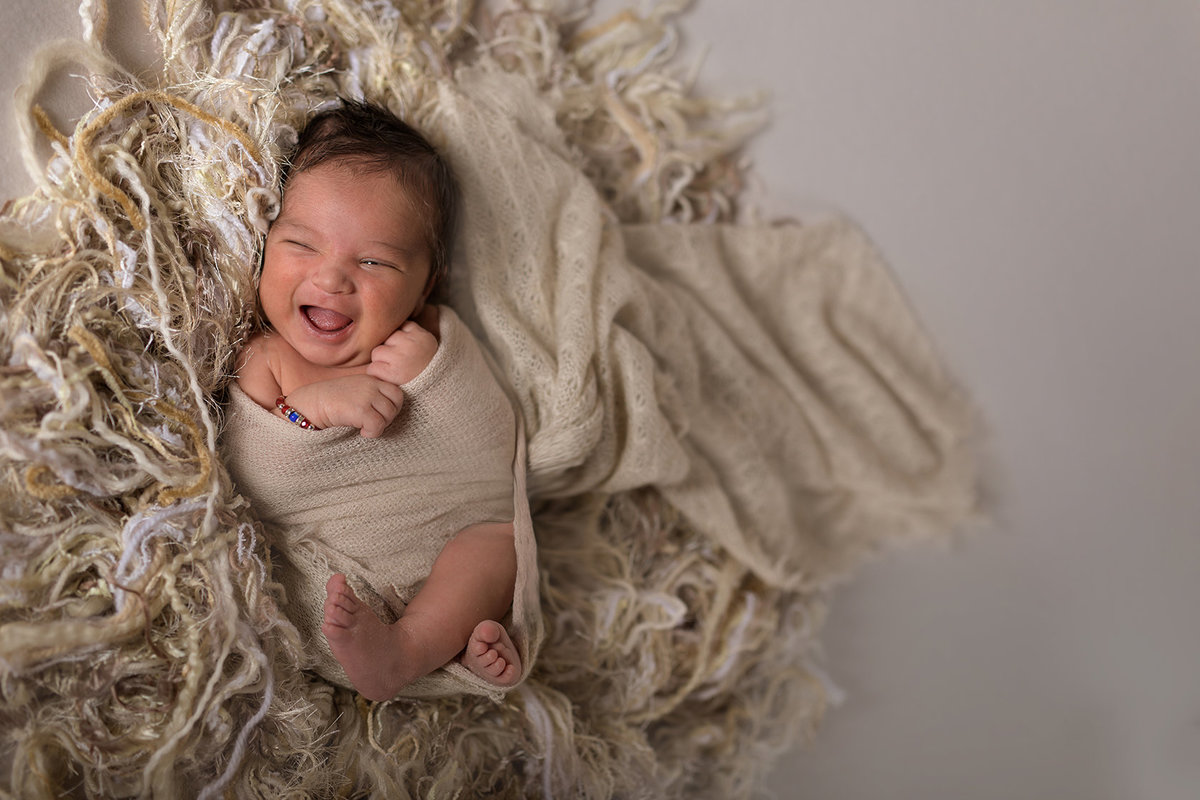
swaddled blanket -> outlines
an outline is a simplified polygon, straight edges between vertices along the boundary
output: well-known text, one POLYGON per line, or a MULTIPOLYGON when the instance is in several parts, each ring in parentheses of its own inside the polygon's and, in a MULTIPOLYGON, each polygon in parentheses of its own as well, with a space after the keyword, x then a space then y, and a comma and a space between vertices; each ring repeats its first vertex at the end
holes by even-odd
MULTIPOLYGON (((351 686, 320 630, 327 579, 335 572, 344 572, 360 598, 388 623, 395 621, 420 587, 444 545, 459 531, 475 523, 514 521, 518 571, 510 631, 527 675, 538 636, 535 547, 524 488, 524 449, 515 412, 468 330, 450 308, 440 309, 440 345, 430 365, 404 387, 406 400, 396 419, 379 439, 364 439, 355 428, 304 430, 258 405, 233 384, 222 451, 234 481, 264 521, 276 530, 281 564, 276 574, 288 592, 286 610, 306 641, 317 672, 335 684, 351 686)), ((504 692, 455 662, 407 687, 405 696, 431 696, 467 692, 499 696, 504 692)))

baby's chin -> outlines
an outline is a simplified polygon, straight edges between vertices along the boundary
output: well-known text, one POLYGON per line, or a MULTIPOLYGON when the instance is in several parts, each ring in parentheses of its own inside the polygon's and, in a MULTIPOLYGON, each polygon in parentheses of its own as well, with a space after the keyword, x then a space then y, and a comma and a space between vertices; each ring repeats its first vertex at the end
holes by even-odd
POLYGON ((351 374, 364 373, 371 362, 369 355, 344 360, 330 359, 313 360, 307 359, 312 367, 328 370, 334 370, 351 374))
POLYGON ((300 342, 288 341, 289 345, 299 358, 311 368, 325 370, 344 372, 348 374, 361 373, 365 371, 371 360, 370 350, 364 351, 360 348, 345 352, 339 352, 334 348, 315 346, 310 342, 300 342))

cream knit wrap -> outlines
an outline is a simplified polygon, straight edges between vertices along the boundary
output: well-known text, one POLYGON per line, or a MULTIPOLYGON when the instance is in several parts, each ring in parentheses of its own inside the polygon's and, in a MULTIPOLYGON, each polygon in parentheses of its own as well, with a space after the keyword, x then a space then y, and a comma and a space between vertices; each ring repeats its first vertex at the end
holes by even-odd
MULTIPOLYGON (((286 612, 304 637, 318 673, 335 684, 352 686, 321 631, 326 582, 334 572, 345 572, 359 597, 387 622, 395 621, 420 587, 444 545, 458 532, 474 523, 514 521, 518 566, 512 618, 507 625, 522 658, 523 678, 531 665, 540 633, 535 546, 524 485, 524 446, 516 415, 469 331, 449 308, 440 309, 440 345, 430 365, 405 386, 405 403, 396 419, 379 439, 365 439, 353 427, 306 431, 261 407, 234 384, 222 441, 223 455, 239 490, 250 499, 256 512, 275 532, 280 562, 275 574, 286 589, 286 612)), ((403 696, 436 696, 464 692, 501 696, 506 691, 480 679, 456 661, 404 689, 403 696)))

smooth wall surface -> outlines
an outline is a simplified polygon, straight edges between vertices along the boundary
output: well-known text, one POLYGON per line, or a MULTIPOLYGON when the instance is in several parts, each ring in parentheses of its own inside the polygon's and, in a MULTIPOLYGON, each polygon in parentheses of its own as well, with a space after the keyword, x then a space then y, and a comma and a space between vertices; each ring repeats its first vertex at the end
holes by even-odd
POLYGON ((714 43, 704 73, 721 86, 774 86, 775 126, 755 143, 756 162, 781 211, 823 201, 848 210, 871 231, 951 363, 975 395, 989 424, 993 525, 944 551, 918 547, 874 563, 837 595, 826 632, 828 670, 848 694, 811 747, 780 765, 770 781, 780 797, 836 800, 1070 798, 1085 800, 1189 800, 1200 796, 1200 388, 1200 6, 1193 2, 1111 0, 801 0, 787 5, 700 3, 690 33, 714 43))
MULTIPOLYGON (((1200 795, 1200 368, 1200 6, 1190 0, 742 0, 701 0, 681 21, 691 51, 710 44, 701 79, 721 91, 770 88, 775 122, 751 147, 770 213, 783 215, 831 205, 851 213, 872 233, 951 364, 974 394, 988 423, 990 525, 943 549, 920 547, 883 556, 837 593, 826 633, 826 668, 848 695, 810 746, 784 758, 762 791, 778 797, 823 800, 955 799, 1192 800, 1200 795)), ((0 32, 5 103, 27 53, 39 38, 76 34, 79 23, 70 0, 6 0, 0 32)), ((0 148, 0 194, 7 197, 27 186, 12 147, 0 148)), ((4 113, 0 135, 12 142, 12 114, 4 113)))

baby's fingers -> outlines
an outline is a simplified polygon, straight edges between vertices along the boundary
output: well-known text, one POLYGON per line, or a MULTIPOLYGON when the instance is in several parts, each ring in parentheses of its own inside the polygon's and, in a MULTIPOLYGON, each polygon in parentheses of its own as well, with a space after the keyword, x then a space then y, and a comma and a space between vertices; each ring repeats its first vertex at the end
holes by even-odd
POLYGON ((382 434, 395 418, 403 404, 404 398, 403 391, 397 387, 381 381, 378 394, 374 397, 365 411, 360 430, 360 435, 365 438, 377 438, 382 434))
POLYGON ((405 399, 405 395, 403 389, 396 385, 385 381, 380 381, 378 388, 380 393, 386 401, 390 402, 391 412, 393 415, 398 412, 405 399))
POLYGON ((380 436, 396 416, 397 410, 395 406, 391 404, 376 403, 365 410, 360 429, 360 435, 364 438, 376 438, 380 436))
POLYGON ((360 429, 360 436, 364 438, 378 438, 387 427, 388 420, 386 420, 377 412, 372 410, 364 416, 363 423, 360 429))
POLYGON ((433 335, 414 325, 414 330, 402 330, 394 332, 385 342, 372 350, 371 361, 367 367, 367 375, 397 384, 404 384, 416 378, 431 361, 437 349, 437 341, 433 335))
POLYGON ((437 339, 433 334, 410 319, 389 336, 380 347, 381 349, 393 348, 399 353, 409 357, 416 355, 431 355, 437 348, 437 339))

